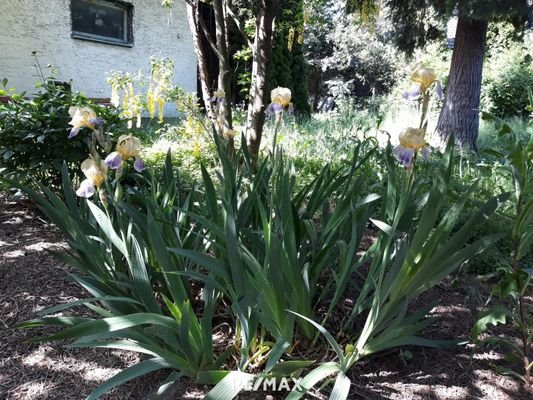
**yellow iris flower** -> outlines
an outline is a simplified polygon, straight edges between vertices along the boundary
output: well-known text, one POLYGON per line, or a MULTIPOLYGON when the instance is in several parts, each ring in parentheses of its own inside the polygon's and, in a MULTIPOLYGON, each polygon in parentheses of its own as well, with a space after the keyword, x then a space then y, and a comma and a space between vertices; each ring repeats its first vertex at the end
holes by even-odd
POLYGON ((290 89, 281 87, 277 87, 271 91, 271 102, 279 104, 282 108, 287 107, 291 104, 291 98, 292 94, 290 89))
POLYGON ((141 147, 141 143, 139 139, 131 135, 121 135, 117 141, 116 150, 108 155, 105 160, 107 166, 112 169, 117 169, 121 167, 123 162, 131 158, 135 158, 134 167, 138 172, 142 172, 145 168, 144 162, 140 156, 141 147))
POLYGON ((425 129, 408 128, 401 132, 399 136, 400 145, 406 148, 412 149, 417 151, 427 146, 425 139, 425 129))
POLYGON ((289 107, 289 113, 293 113, 293 105, 291 102, 291 98, 292 94, 290 89, 281 87, 277 87, 271 91, 271 103, 265 111, 267 115, 272 115, 281 114, 285 108, 289 107))
POLYGON ((121 156, 123 160, 126 160, 133 157, 137 157, 139 155, 141 148, 141 143, 138 138, 131 135, 123 135, 119 137, 116 147, 116 150, 121 156))
POLYGON ((425 93, 430 86, 434 83, 438 81, 437 79, 437 75, 434 69, 424 67, 422 63, 418 63, 413 71, 411 75, 411 80, 416 83, 420 85, 422 93, 425 93))
POLYGON ((399 138, 400 144, 394 148, 393 152, 397 159, 407 168, 411 168, 416 153, 420 151, 422 155, 427 160, 429 156, 429 150, 427 142, 425 140, 425 129, 408 128, 400 133, 399 138))

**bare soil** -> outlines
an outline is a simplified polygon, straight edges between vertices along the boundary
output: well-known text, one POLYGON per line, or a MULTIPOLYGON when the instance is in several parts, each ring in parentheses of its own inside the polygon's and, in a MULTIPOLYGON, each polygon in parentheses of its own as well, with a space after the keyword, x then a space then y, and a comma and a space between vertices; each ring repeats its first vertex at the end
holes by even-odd
MULTIPOLYGON (((15 324, 36 317, 36 313, 50 306, 87 297, 81 288, 68 279, 68 274, 75 272, 55 257, 50 251, 63 251, 67 246, 59 232, 41 216, 31 203, 19 200, 15 201, 0 195, 0 400, 5 399, 83 399, 102 382, 139 360, 135 354, 122 351, 79 349, 68 349, 61 343, 33 343, 28 341, 56 332, 53 327, 28 330, 9 329, 15 324)), ((497 374, 492 366, 503 363, 503 349, 495 348, 476 349, 471 345, 442 349, 408 348, 412 359, 397 350, 373 358, 352 369, 352 399, 431 400, 465 400, 475 399, 508 400, 533 399, 533 394, 524 390, 520 382, 510 377, 497 374)), ((432 313, 440 318, 425 331, 423 336, 440 339, 467 338, 471 327, 488 294, 488 289, 472 276, 461 275, 459 279, 450 280, 435 288, 420 299, 420 303, 438 302, 432 313)), ((163 372, 143 377, 123 385, 104 397, 108 399, 132 400, 152 398, 158 384, 167 375, 163 372)), ((207 389, 185 381, 173 387, 173 399, 202 399, 207 389)), ((257 393, 253 395, 241 394, 239 399, 277 399, 281 396, 257 393)), ((492 333, 512 337, 512 328, 498 327, 492 333)), ((317 394, 309 394, 308 399, 326 398, 317 394)))

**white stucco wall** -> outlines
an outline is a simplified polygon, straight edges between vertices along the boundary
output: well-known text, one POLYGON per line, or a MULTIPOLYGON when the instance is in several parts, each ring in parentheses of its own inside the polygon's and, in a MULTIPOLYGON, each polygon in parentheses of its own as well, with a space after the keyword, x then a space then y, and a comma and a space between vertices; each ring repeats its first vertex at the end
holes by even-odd
POLYGON ((106 98, 110 97, 110 88, 106 81, 106 73, 115 70, 134 72, 138 70, 149 71, 149 59, 151 55, 171 57, 175 63, 175 83, 188 91, 196 91, 196 61, 191 36, 188 25, 184 0, 176 0, 171 13, 160 6, 162 0, 126 0, 134 4, 133 26, 134 44, 131 48, 71 38, 70 0, 0 0, 0 79, 6 77, 9 81, 9 87, 15 88, 17 92, 26 91, 32 94, 37 76, 31 51, 36 51, 40 64, 44 67, 49 63, 59 68, 58 79, 64 81, 73 80, 73 89, 81 91, 89 97, 106 98))

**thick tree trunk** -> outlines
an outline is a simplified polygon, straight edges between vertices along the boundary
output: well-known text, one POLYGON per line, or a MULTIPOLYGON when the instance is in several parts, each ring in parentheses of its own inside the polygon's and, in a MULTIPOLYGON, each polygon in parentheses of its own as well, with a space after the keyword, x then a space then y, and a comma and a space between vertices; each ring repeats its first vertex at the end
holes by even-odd
POLYGON ((269 102, 268 81, 271 69, 274 21, 278 11, 279 1, 267 0, 260 0, 258 6, 258 13, 256 19, 256 29, 254 41, 252 72, 252 79, 246 129, 247 141, 247 146, 252 157, 255 161, 258 156, 263 130, 265 119, 265 109, 269 102))
POLYGON ((467 146, 477 152, 477 139, 479 127, 479 110, 483 63, 488 23, 487 21, 475 20, 460 16, 458 20, 456 35, 450 70, 443 108, 440 114, 437 125, 437 131, 443 141, 447 141, 452 132, 456 140, 463 148, 467 146))
POLYGON ((214 112, 211 101, 212 93, 209 86, 210 84, 210 80, 207 63, 207 54, 200 35, 200 31, 199 18, 200 18, 198 6, 196 3, 191 2, 187 2, 187 12, 188 20, 193 39, 194 47, 197 58, 198 66, 198 70, 202 92, 202 96, 208 117, 215 123, 215 119, 214 112))

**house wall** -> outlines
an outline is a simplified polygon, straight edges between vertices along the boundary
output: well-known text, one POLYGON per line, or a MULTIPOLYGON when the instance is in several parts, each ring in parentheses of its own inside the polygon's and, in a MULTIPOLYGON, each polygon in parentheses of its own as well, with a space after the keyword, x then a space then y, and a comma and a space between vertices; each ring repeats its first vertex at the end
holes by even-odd
POLYGON ((0 79, 6 77, 9 81, 9 87, 15 88, 17 92, 26 91, 30 94, 35 91, 34 85, 38 78, 32 53, 36 50, 39 63, 47 74, 46 65, 51 64, 58 68, 58 79, 64 81, 72 80, 73 89, 81 91, 89 97, 100 98, 109 98, 111 90, 106 81, 106 73, 115 70, 135 72, 140 69, 149 72, 149 59, 151 55, 169 57, 175 61, 175 83, 188 91, 196 91, 196 60, 191 36, 188 25, 184 0, 177 0, 171 11, 160 6, 162 0, 126 0, 134 5, 133 26, 134 44, 131 48, 71 38, 70 0, 1 0, 0 13, 0 79))

